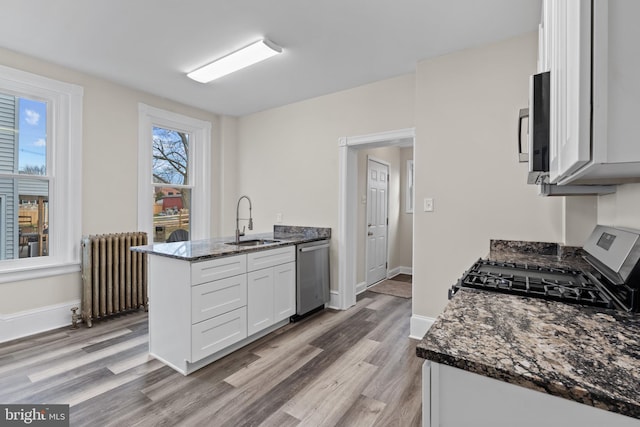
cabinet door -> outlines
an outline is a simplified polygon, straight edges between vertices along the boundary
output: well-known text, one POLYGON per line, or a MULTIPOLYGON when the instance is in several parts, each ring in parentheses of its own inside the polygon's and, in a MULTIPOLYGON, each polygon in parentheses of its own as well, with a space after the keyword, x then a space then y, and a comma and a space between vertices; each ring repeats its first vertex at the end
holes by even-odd
POLYGON ((551 38, 549 33, 551 29, 550 18, 550 12, 552 7, 551 0, 543 0, 542 7, 542 18, 538 30, 538 40, 539 44, 537 69, 538 73, 549 71, 550 63, 549 57, 552 51, 550 44, 551 38))
POLYGON ((274 322, 274 307, 273 303, 274 299, 273 295, 274 287, 274 277, 273 268, 268 268, 248 273, 247 278, 248 301, 247 302, 248 334, 251 335, 267 327, 271 326, 274 322))
POLYGON ((482 426, 501 427, 579 426, 584 427, 638 427, 638 419, 625 416, 574 401, 480 375, 446 365, 431 362, 423 368, 423 392, 430 396, 430 402, 423 406, 423 425, 434 427, 482 426), (461 401, 465 406, 464 410, 460 409, 461 401))
POLYGON ((295 314, 296 310, 296 262, 279 265, 273 268, 274 274, 274 323, 286 319, 295 314))
POLYGON ((553 1, 550 19, 551 28, 548 33, 551 38, 550 44, 552 51, 550 57, 551 84, 550 161, 550 181, 555 183, 570 175, 589 161, 591 157, 590 106, 591 88, 591 3, 579 0, 553 1))

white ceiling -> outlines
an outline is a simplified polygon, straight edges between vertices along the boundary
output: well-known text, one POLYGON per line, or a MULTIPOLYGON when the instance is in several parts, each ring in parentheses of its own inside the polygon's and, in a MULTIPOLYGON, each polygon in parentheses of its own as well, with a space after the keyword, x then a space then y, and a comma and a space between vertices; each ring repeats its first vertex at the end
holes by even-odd
POLYGON ((539 21, 541 0, 189 0, 3 0, 0 30, 0 46, 72 68, 216 113, 239 116, 415 71, 417 61, 449 52, 504 39, 535 30, 539 21), (265 36, 284 48, 283 54, 208 84, 201 84, 186 78, 185 73, 252 42, 265 36))

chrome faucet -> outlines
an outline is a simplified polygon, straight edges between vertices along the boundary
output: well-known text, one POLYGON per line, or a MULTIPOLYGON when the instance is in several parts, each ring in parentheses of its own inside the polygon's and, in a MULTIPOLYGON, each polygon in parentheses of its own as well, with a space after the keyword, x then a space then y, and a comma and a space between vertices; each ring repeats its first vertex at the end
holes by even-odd
POLYGON ((245 225, 241 233, 239 226, 239 220, 248 220, 245 218, 239 218, 239 209, 240 203, 243 198, 247 199, 249 203, 249 211, 248 226, 249 230, 253 230, 252 209, 252 205, 251 201, 249 197, 244 195, 239 198, 237 203, 236 218, 235 243, 238 244, 240 240, 240 237, 245 235, 245 225))

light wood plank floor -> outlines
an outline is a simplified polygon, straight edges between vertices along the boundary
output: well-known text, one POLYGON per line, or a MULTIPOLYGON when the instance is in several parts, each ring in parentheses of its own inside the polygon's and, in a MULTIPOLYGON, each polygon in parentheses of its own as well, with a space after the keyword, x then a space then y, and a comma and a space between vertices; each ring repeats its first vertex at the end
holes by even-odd
POLYGON ((66 328, 0 345, 0 403, 65 403, 71 405, 70 414, 72 426, 313 426, 419 426, 421 417, 421 360, 415 354, 416 341, 408 338, 411 300, 366 291, 358 297, 357 306, 345 311, 326 310, 298 323, 289 325, 186 377, 181 375, 148 356, 147 315, 141 311, 75 330, 66 328))

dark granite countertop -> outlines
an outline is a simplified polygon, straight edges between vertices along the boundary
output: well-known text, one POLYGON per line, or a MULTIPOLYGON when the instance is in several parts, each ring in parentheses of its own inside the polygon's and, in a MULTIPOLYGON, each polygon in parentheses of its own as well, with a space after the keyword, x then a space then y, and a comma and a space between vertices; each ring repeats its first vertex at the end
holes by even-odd
POLYGON ((225 237, 190 241, 167 243, 161 243, 149 245, 132 247, 132 251, 173 258, 192 262, 215 258, 271 249, 331 238, 331 228, 284 226, 276 225, 273 232, 265 233, 259 233, 243 236, 240 241, 256 239, 274 240, 274 242, 258 246, 243 246, 226 243, 234 241, 235 237, 225 237))
MULTIPOLYGON (((545 300, 462 288, 452 299, 417 347, 417 356, 471 372, 640 419, 640 317, 614 310, 600 309, 545 300)), ((579 252, 573 249, 540 255, 536 250, 522 250, 496 245, 493 240, 489 258, 498 261, 534 263, 539 265, 564 268, 577 268, 582 262, 579 252)))

